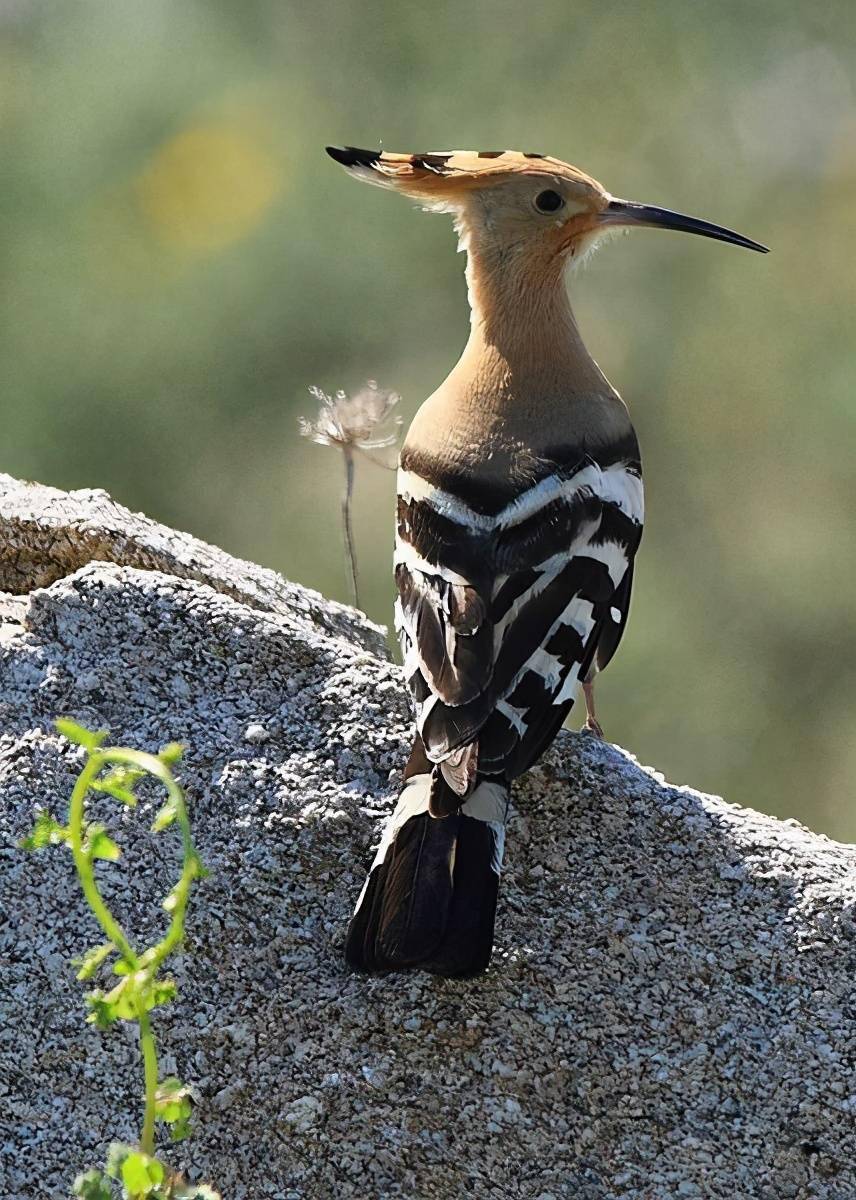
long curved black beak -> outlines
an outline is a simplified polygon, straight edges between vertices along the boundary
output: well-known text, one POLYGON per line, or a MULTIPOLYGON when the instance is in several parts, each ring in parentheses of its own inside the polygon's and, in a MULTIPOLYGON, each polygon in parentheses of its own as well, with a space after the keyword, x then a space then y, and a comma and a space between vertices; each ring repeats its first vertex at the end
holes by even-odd
POLYGON ((769 253, 769 248, 726 228, 663 208, 613 198, 600 216, 600 224, 605 225, 647 226, 691 233, 718 240, 763 253, 769 253))

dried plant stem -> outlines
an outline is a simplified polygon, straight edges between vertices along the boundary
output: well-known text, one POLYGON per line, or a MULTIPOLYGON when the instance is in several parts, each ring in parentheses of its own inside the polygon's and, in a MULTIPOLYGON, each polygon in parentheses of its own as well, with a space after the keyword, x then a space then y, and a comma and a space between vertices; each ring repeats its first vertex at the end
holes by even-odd
POLYGON ((393 464, 384 460, 386 451, 392 451, 398 442, 402 419, 395 410, 400 398, 397 394, 380 390, 375 382, 369 381, 365 388, 350 397, 342 389, 331 395, 314 386, 308 390, 319 403, 318 417, 313 421, 300 418, 300 433, 323 446, 338 447, 344 456, 345 482, 341 505, 345 549, 350 579, 353 605, 359 609, 358 574, 351 511, 355 465, 354 456, 357 450, 380 465, 392 468, 393 464))
POLYGON ((352 448, 348 445, 343 445, 342 449, 345 466, 345 484, 342 497, 342 515, 345 550, 349 569, 353 603, 355 608, 360 608, 358 593, 357 564, 353 534, 351 506, 353 491, 354 469, 354 460, 352 448))

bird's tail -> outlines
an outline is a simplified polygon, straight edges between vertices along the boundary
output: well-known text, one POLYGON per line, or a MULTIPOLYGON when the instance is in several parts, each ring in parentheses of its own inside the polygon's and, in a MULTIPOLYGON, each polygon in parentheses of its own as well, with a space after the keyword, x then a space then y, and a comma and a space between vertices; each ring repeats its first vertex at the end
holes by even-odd
POLYGON ((431 775, 419 774, 408 779, 384 834, 348 929, 345 952, 349 965, 362 970, 391 970, 418 966, 443 976, 467 976, 483 971, 490 961, 509 798, 508 785, 483 779, 457 811, 440 818, 429 815, 431 775))

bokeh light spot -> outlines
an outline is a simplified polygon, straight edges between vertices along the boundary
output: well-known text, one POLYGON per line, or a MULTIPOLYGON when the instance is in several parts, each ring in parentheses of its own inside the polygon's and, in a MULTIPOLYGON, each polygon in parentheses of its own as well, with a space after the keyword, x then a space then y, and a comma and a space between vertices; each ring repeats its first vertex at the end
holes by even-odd
POLYGON ((248 235, 258 226, 282 187, 283 178, 275 159, 251 130, 226 124, 198 124, 184 130, 161 146, 136 180, 135 187, 143 213, 158 237, 163 241, 186 253, 201 254, 216 251, 248 235))

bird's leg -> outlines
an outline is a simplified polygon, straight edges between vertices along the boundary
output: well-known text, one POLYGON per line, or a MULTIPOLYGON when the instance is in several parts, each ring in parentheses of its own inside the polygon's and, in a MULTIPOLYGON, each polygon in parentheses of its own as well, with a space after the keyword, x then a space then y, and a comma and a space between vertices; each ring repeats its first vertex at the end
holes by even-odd
POLYGON ((594 694, 594 679, 592 678, 583 682, 582 686, 584 695, 586 710, 586 720, 582 730, 600 739, 604 739, 604 735, 603 730, 595 715, 594 694))

